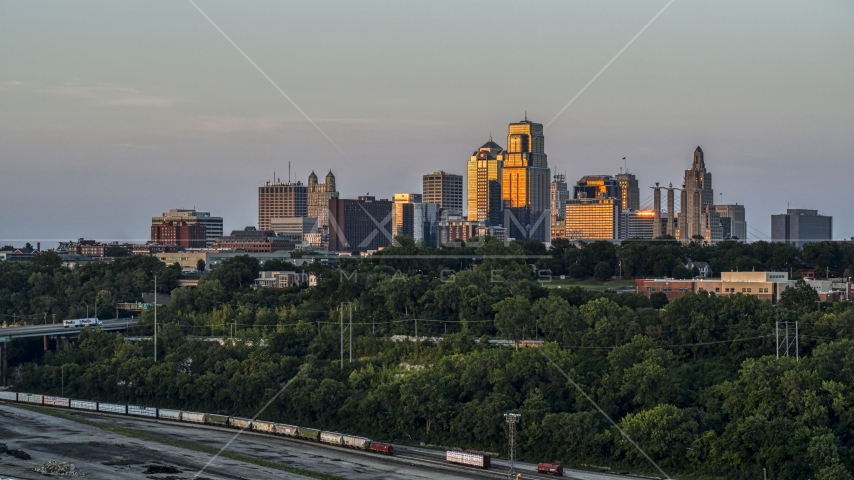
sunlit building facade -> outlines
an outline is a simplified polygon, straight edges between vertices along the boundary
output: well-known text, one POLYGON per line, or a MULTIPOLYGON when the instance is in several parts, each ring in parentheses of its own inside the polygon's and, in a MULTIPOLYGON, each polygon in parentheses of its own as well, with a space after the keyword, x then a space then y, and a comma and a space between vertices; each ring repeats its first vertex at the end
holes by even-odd
POLYGON ((617 179, 609 175, 586 175, 579 180, 573 188, 573 193, 572 198, 614 198, 619 200, 623 199, 620 184, 617 179))
POLYGON ((573 240, 607 240, 620 238, 620 200, 613 198, 577 198, 568 200, 566 204, 565 223, 565 238, 573 240))
POLYGON ((473 153, 468 163, 467 174, 467 213, 469 221, 487 221, 494 225, 502 224, 501 182, 502 168, 504 160, 504 149, 493 141, 491 135, 489 141, 473 153))
POLYGON ((550 219, 548 214, 550 207, 550 172, 544 147, 543 125, 531 122, 526 118, 522 121, 510 124, 508 130, 508 146, 504 156, 504 161, 501 176, 501 195, 504 211, 504 226, 507 230, 508 238, 521 239, 536 239, 544 242, 550 239, 550 219))

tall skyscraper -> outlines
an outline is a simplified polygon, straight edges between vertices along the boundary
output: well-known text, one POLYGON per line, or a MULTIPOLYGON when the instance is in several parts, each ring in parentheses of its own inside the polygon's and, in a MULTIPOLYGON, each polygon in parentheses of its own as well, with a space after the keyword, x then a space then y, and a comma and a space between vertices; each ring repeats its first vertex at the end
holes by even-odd
POLYGON ((298 181, 294 183, 290 182, 268 182, 259 188, 258 230, 265 231, 271 230, 271 219, 283 217, 308 217, 307 202, 307 189, 305 185, 298 181))
POLYGON ((713 238, 715 229, 714 222, 718 222, 717 229, 720 230, 719 217, 713 206, 714 202, 714 195, 712 187, 712 174, 706 171, 703 150, 698 146, 695 151, 691 169, 685 171, 684 184, 681 193, 681 211, 679 217, 679 239, 686 243, 691 241, 698 237, 709 243, 714 243, 720 239, 713 238), (707 239, 707 230, 710 234, 707 239))
POLYGON ((488 221, 494 225, 502 224, 501 181, 502 170, 504 159, 504 149, 494 142, 490 136, 490 140, 473 153, 468 163, 467 172, 468 176, 467 183, 467 213, 469 221, 488 221))
POLYGON ((771 228, 772 242, 782 242, 801 247, 806 243, 832 240, 832 217, 819 215, 817 210, 797 209, 788 209, 786 214, 772 215, 772 224, 771 228))
POLYGON ((442 171, 438 171, 431 174, 427 174, 423 176, 423 202, 435 204, 439 205, 443 217, 454 216, 460 216, 463 212, 463 179, 461 175, 452 174, 442 171))
POLYGON ((544 147, 543 125, 529 121, 527 117, 522 121, 510 124, 508 130, 508 147, 505 153, 501 176, 501 195, 504 211, 504 226, 507 230, 508 238, 521 239, 533 239, 545 242, 550 239, 549 196, 549 186, 550 172, 544 147))
POLYGON ((318 183, 318 178, 313 170, 308 178, 307 191, 307 217, 318 218, 318 228, 328 227, 328 217, 329 199, 340 196, 337 190, 335 177, 330 170, 326 176, 324 184, 318 183))
POLYGON ((747 240, 747 228, 745 216, 745 206, 736 204, 734 205, 715 205, 715 208, 720 218, 722 230, 722 235, 724 239, 737 239, 743 242, 747 240))
POLYGON ((639 210, 640 206, 640 198, 638 182, 634 174, 630 174, 627 170, 625 173, 622 172, 616 175, 616 179, 621 189, 621 208, 624 210, 639 210))
MULTIPOLYGON (((152 217, 152 241, 158 243, 163 243, 163 241, 155 239, 155 227, 171 223, 178 225, 183 222, 190 226, 195 225, 200 225, 205 228, 204 237, 204 241, 201 247, 210 247, 217 238, 223 236, 223 221, 222 217, 214 217, 208 212, 201 212, 194 209, 172 209, 157 217, 152 217)), ((157 233, 158 238, 165 238, 162 234, 157 233)), ((194 247, 198 247, 197 243, 193 243, 194 247)))

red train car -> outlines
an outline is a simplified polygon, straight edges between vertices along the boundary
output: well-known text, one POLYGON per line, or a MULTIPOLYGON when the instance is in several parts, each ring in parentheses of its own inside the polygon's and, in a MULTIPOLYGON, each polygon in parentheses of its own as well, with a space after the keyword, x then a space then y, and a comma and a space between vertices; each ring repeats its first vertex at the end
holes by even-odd
POLYGON ((553 474, 557 476, 563 476, 563 468, 561 465, 542 462, 539 462, 537 466, 538 473, 549 474, 553 474))
POLYGON ((376 453, 380 453, 390 455, 394 455, 394 446, 377 442, 371 442, 368 448, 368 450, 376 453))

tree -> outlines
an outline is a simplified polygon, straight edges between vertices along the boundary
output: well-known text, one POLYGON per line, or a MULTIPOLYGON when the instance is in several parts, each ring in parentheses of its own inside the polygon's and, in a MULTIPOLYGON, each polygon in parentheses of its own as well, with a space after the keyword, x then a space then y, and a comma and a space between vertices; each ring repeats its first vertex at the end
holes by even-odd
POLYGON ((612 266, 608 263, 603 261, 595 265, 593 277, 597 280, 603 282, 611 278, 613 274, 613 270, 612 266))
POLYGON ((206 267, 206 262, 202 259, 200 258, 197 262, 196 267, 197 271, 202 272, 204 272, 206 267))
POLYGON ((671 275, 673 279, 692 279, 692 272, 687 268, 683 265, 677 265, 673 270, 671 275))
POLYGON ((501 301, 492 306, 496 310, 495 319, 495 324, 499 334, 511 337, 516 344, 518 350, 518 341, 531 326, 534 320, 534 315, 529 301, 525 297, 519 296, 515 296, 501 301))
POLYGON ((669 300, 664 292, 655 292, 650 295, 650 301, 652 302, 653 308, 660 309, 667 305, 669 302, 669 300))
POLYGON ((812 309, 820 299, 815 289, 802 279, 798 279, 794 287, 785 288, 780 295, 780 306, 795 310, 804 309, 812 309))

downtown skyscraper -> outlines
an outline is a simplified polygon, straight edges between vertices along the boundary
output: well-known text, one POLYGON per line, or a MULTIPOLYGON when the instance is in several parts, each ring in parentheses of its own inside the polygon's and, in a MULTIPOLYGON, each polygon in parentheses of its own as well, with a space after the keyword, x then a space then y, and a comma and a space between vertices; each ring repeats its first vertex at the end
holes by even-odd
POLYGON ((501 175, 504 158, 504 149, 492 140, 491 135, 489 140, 471 155, 467 169, 467 210, 468 220, 481 222, 487 221, 494 225, 500 225, 503 219, 502 214, 501 193, 501 175))
POLYGON ((501 196, 504 212, 503 224, 507 231, 507 237, 517 239, 533 239, 545 242, 550 240, 550 219, 548 213, 550 209, 550 172, 544 147, 543 125, 529 121, 526 116, 524 120, 508 125, 508 147, 503 156, 504 160, 501 173, 501 196))

